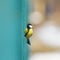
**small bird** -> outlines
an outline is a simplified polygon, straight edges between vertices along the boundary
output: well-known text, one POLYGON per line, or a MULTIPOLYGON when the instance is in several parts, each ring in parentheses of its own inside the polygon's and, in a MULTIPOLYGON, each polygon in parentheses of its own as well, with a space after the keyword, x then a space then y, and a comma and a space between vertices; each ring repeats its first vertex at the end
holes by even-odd
POLYGON ((24 35, 27 39, 27 44, 31 45, 29 38, 33 35, 33 33, 32 24, 27 24, 27 28, 25 30, 25 35, 24 35))

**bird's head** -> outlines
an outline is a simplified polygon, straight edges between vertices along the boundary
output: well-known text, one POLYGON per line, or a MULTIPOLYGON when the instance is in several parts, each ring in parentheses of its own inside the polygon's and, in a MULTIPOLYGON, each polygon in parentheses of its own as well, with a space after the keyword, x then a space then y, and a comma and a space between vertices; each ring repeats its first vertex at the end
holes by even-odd
POLYGON ((27 24, 27 28, 30 28, 28 29, 32 28, 32 24, 27 24))

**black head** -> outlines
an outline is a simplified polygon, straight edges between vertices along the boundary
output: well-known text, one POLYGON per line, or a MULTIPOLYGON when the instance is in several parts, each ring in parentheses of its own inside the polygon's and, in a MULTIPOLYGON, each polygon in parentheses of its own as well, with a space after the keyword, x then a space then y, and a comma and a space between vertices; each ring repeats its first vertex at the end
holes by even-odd
POLYGON ((32 28, 32 24, 27 24, 27 28, 30 28, 28 29, 32 28))

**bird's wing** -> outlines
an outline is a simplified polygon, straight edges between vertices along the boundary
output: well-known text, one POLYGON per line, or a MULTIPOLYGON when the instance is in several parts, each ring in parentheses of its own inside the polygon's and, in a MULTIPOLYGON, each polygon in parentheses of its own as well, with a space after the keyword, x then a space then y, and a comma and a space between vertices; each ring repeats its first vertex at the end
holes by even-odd
POLYGON ((26 34, 28 31, 27 27, 24 32, 26 34))

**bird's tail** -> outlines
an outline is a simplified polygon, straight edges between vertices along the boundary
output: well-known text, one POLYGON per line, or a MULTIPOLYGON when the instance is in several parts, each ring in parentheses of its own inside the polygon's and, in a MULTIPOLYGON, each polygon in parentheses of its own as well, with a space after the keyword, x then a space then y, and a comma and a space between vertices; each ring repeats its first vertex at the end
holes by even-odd
POLYGON ((31 45, 30 41, 31 40, 27 39, 27 44, 31 45))

